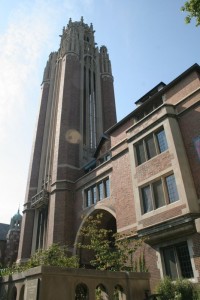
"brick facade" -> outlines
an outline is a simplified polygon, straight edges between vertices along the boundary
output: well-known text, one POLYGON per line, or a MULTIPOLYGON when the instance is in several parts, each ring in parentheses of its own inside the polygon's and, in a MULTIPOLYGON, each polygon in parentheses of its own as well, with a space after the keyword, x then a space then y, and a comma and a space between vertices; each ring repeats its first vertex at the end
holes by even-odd
POLYGON ((22 231, 18 259, 23 260, 32 254, 37 247, 38 219, 40 221, 43 238, 41 247, 46 247, 55 242, 66 244, 75 252, 74 244, 79 239, 79 231, 84 222, 82 216, 87 216, 102 212, 104 216, 104 226, 111 226, 118 232, 130 234, 132 238, 141 237, 146 239, 145 246, 146 263, 151 275, 152 290, 160 278, 166 275, 191 277, 194 282, 200 282, 200 273, 198 244, 200 240, 196 222, 200 217, 199 203, 200 191, 200 79, 200 68, 197 63, 167 85, 161 83, 137 101, 137 108, 121 121, 116 123, 113 82, 110 63, 106 47, 101 47, 100 51, 94 48, 93 29, 82 22, 69 23, 61 38, 61 47, 57 53, 52 55, 57 57, 51 77, 48 95, 44 87, 40 114, 34 152, 36 165, 32 165, 30 178, 34 178, 34 184, 27 187, 31 197, 26 198, 25 208, 22 226, 22 231), (178 270, 170 269, 168 250, 180 260, 174 262, 178 270), (182 270, 182 248, 187 254, 187 263, 192 266, 187 270, 182 270), (48 211, 47 220, 42 219, 44 207, 48 211), (80 40, 78 45, 74 42, 76 38, 80 40), (48 97, 48 103, 45 110, 46 97, 48 97), (90 199, 87 192, 91 190, 90 199), (44 194, 48 199, 40 197, 44 194), (93 62, 92 56, 99 68, 93 62), (79 37, 75 34, 79 31, 79 37), (93 105, 96 98, 96 106, 93 105))

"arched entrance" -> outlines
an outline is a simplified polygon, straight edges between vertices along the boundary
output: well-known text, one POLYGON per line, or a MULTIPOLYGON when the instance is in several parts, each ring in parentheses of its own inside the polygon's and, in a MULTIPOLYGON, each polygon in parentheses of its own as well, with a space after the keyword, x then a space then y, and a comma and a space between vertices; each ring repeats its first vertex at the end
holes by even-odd
MULTIPOLYGON (((83 236, 79 234, 82 227, 84 227, 85 221, 88 217, 92 216, 94 218, 98 215, 99 215, 103 216, 100 219, 99 229, 103 228, 104 229, 111 231, 111 232, 108 237, 108 239, 110 243, 111 248, 114 243, 112 235, 116 233, 117 232, 116 221, 116 220, 112 213, 106 210, 102 209, 96 209, 89 215, 87 217, 82 223, 80 228, 79 231, 77 239, 78 243, 84 244, 88 244, 89 242, 88 237, 83 236)), ((90 261, 94 258, 94 254, 93 251, 85 249, 77 249, 77 253, 79 257, 81 267, 89 268, 93 268, 90 263, 90 261)))

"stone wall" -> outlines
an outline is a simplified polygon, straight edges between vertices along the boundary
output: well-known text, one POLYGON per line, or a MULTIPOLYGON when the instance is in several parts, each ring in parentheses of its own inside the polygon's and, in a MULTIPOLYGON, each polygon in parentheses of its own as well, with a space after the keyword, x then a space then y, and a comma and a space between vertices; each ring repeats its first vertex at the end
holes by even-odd
POLYGON ((71 269, 56 267, 48 267, 40 266, 21 273, 3 277, 1 284, 0 295, 0 299, 19 300, 51 300, 60 299, 58 300, 82 299, 95 300, 96 289, 98 289, 103 297, 102 299, 114 299, 114 293, 117 289, 119 292, 119 299, 124 300, 143 300, 145 297, 145 291, 149 290, 149 273, 116 272, 79 269, 71 269), (87 297, 83 298, 78 297, 78 293, 81 289, 87 293, 87 297))

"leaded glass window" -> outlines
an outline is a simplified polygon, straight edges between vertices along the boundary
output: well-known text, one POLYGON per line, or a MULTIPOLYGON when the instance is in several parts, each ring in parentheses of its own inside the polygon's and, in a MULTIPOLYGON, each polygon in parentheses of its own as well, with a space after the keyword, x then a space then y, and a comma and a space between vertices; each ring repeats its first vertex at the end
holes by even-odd
POLYGON ((191 262, 191 260, 188 247, 187 242, 182 242, 182 243, 174 245, 169 246, 162 249, 164 263, 165 267, 165 274, 173 279, 175 279, 179 277, 186 278, 193 278, 193 272, 191 262))
POLYGON ((174 174, 172 174, 166 177, 162 177, 158 180, 154 181, 143 187, 141 187, 141 202, 142 213, 144 214, 168 204, 177 201, 179 198, 175 180, 174 174))
POLYGON ((162 128, 157 131, 150 134, 135 144, 135 150, 137 161, 137 165, 139 165, 152 158, 168 149, 168 146, 166 137, 165 132, 163 128, 162 128))
POLYGON ((179 197, 176 184, 174 175, 173 174, 167 177, 166 178, 167 189, 169 198, 169 202, 171 203, 176 201, 180 198, 179 197))

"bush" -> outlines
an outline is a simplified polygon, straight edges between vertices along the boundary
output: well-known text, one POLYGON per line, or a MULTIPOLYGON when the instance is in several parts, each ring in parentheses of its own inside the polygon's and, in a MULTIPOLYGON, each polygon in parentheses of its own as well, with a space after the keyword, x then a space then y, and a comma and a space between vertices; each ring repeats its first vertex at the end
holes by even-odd
POLYGON ((10 267, 4 269, 0 269, 0 276, 10 275, 15 273, 19 273, 28 269, 42 265, 47 266, 67 267, 68 268, 78 268, 79 266, 79 261, 77 257, 78 256, 69 256, 69 252, 66 246, 61 246, 57 244, 53 244, 47 249, 40 249, 36 251, 26 263, 22 264, 14 264, 10 267))
POLYGON ((47 250, 41 249, 37 251, 36 252, 30 259, 27 263, 27 268, 30 268, 35 267, 40 265, 51 266, 63 267, 74 268, 78 268, 78 258, 75 256, 69 256, 68 254, 68 250, 66 246, 61 246, 57 244, 52 244, 47 250))
POLYGON ((167 300, 174 299, 175 292, 175 288, 173 283, 171 279, 169 277, 165 277, 163 280, 162 279, 156 289, 156 293, 161 294, 160 299, 163 300, 167 300))
POLYGON ((175 289, 177 293, 181 295, 181 300, 195 299, 194 296, 195 296, 194 292, 194 287, 192 283, 188 280, 184 279, 178 279, 175 283, 175 289))
POLYGON ((177 279, 174 283, 169 277, 165 277, 163 280, 162 279, 156 289, 156 293, 161 294, 160 299, 161 300, 197 300, 198 298, 197 291, 195 287, 189 280, 185 279, 177 279))

